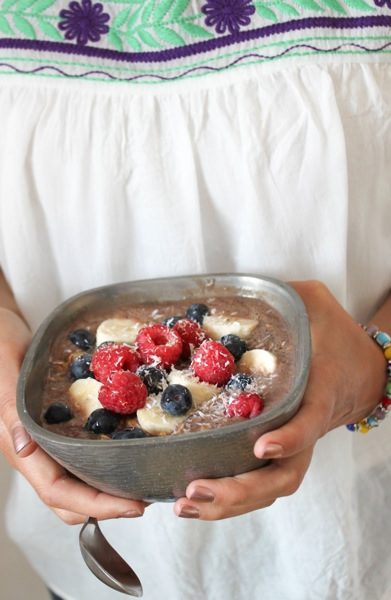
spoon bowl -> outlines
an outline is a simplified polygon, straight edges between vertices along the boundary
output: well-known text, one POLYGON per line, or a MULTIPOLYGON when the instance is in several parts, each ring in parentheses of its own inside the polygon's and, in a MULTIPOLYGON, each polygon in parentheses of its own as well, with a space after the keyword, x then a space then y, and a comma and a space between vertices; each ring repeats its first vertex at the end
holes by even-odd
POLYGON ((112 547, 103 535, 95 518, 89 517, 86 521, 81 530, 79 536, 79 543, 81 552, 85 562, 88 567, 97 578, 107 585, 115 590, 134 597, 141 597, 143 593, 142 585, 137 575, 132 569, 112 547))

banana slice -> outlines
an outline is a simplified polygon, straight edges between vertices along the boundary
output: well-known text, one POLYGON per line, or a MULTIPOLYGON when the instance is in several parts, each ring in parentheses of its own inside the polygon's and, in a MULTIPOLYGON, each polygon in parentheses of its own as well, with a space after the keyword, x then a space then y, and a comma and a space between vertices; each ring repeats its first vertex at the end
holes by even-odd
POLYGON ((206 315, 204 318, 202 327, 212 339, 216 340, 225 335, 232 334, 239 336, 242 339, 247 339, 259 322, 253 319, 237 318, 229 316, 219 315, 206 315))
POLYGON ((206 401, 217 395, 222 390, 218 386, 202 382, 195 376, 185 371, 181 371, 173 369, 168 376, 168 380, 169 384, 179 384, 188 388, 192 396, 194 408, 197 408, 206 401))
POLYGON ((102 385, 101 383, 92 378, 78 379, 72 384, 68 390, 72 406, 86 418, 95 410, 103 407, 98 398, 99 391, 102 385))
POLYGON ((148 404, 148 401, 144 408, 137 410, 137 418, 140 426, 143 430, 152 435, 164 435, 172 433, 176 427, 186 419, 187 415, 179 416, 173 416, 163 411, 158 403, 148 404))
POLYGON ((275 372, 277 365, 277 361, 276 356, 268 351, 261 349, 254 349, 244 353, 238 363, 238 371, 255 375, 262 375, 264 376, 273 374, 275 372))
POLYGON ((133 318, 125 319, 116 318, 118 319, 109 319, 101 322, 96 331, 96 342, 97 346, 105 342, 113 342, 130 344, 134 343, 139 329, 144 325, 133 318))

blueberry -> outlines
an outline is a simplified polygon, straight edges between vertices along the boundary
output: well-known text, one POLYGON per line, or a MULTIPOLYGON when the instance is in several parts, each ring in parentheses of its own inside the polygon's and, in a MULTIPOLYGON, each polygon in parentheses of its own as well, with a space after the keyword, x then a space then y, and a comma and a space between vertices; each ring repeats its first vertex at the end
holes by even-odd
POLYGON ((243 391, 253 383, 253 377, 247 374, 243 373, 237 373, 230 378, 225 387, 231 390, 241 390, 243 391))
POLYGON ((196 303, 189 306, 186 312, 186 317, 191 320, 195 321, 202 325, 205 315, 210 314, 209 307, 204 304, 196 303))
POLYGON ((48 424, 55 424, 68 421, 74 417, 70 409, 66 404, 59 402, 55 402, 50 405, 47 409, 44 414, 44 418, 48 424))
POLYGON ((247 350, 247 346, 246 342, 236 335, 232 334, 228 334, 220 338, 220 343, 224 345, 231 353, 236 361, 240 359, 247 350))
POLYGON ((121 429, 114 432, 111 437, 114 440, 131 439, 147 437, 147 434, 141 429, 137 427, 126 427, 128 428, 121 429))
POLYGON ((192 395, 188 388, 179 384, 170 384, 163 392, 161 398, 161 408, 166 412, 172 415, 177 416, 184 415, 192 407, 192 395))
POLYGON ((170 317, 165 318, 162 323, 171 328, 180 320, 184 318, 185 317, 179 316, 172 316, 170 317))
POLYGON ((96 434, 102 434, 100 433, 110 434, 117 428, 120 421, 120 416, 113 412, 106 409, 96 409, 90 414, 84 428, 96 434))
POLYGON ((70 366, 70 372, 71 378, 76 379, 83 379, 89 377, 93 377, 93 373, 90 370, 90 366, 92 358, 91 354, 82 354, 73 359, 70 366))
POLYGON ((95 345, 95 337, 93 333, 84 329, 78 329, 71 332, 68 337, 71 342, 76 346, 84 350, 87 350, 91 348, 95 345))
POLYGON ((157 367, 149 365, 143 365, 137 369, 137 375, 141 378, 143 382, 147 387, 148 393, 152 394, 156 394, 162 391, 166 381, 166 377, 164 371, 157 367))

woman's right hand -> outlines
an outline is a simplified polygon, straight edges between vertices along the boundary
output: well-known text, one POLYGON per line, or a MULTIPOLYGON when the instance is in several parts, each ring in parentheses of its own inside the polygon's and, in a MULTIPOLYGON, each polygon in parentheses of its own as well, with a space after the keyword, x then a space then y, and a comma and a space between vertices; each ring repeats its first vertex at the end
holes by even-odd
POLYGON ((0 447, 11 466, 20 471, 33 487, 42 501, 49 507, 67 524, 81 524, 89 515, 100 520, 122 517, 137 517, 143 514, 146 503, 119 498, 99 491, 75 478, 45 453, 31 438, 20 422, 16 408, 16 386, 21 363, 31 337, 28 328, 20 316, 7 308, 0 308, 0 447))

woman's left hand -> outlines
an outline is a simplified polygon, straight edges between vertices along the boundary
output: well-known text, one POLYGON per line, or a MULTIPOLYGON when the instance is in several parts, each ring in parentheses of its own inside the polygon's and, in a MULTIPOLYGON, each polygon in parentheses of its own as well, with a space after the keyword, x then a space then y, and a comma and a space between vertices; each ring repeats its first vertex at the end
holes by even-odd
POLYGON ((187 487, 186 496, 176 501, 174 509, 177 516, 213 520, 231 517, 269 506, 278 498, 292 494, 298 489, 310 464, 313 449, 318 439, 337 426, 360 420, 369 414, 381 399, 386 377, 385 362, 381 350, 347 313, 324 285, 319 282, 297 282, 292 284, 306 305, 310 321, 312 344, 312 358, 309 379, 300 410, 287 424, 278 429, 264 434, 255 443, 254 452, 257 457, 273 459, 270 465, 260 469, 232 477, 217 479, 192 481, 187 487))

